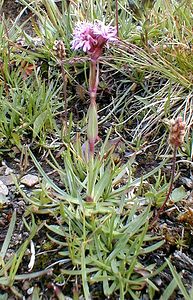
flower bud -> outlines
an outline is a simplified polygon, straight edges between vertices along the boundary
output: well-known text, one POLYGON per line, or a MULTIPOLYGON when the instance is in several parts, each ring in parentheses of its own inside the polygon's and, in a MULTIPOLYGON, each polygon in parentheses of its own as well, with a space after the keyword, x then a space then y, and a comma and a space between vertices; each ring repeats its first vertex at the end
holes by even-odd
POLYGON ((170 126, 169 141, 170 145, 174 148, 176 148, 180 147, 183 143, 184 142, 185 130, 186 123, 184 122, 183 121, 181 116, 179 116, 174 120, 173 118, 170 122, 170 126))
POLYGON ((56 53, 56 55, 60 60, 64 60, 66 56, 65 47, 63 41, 59 40, 56 40, 54 43, 54 44, 53 48, 56 53))

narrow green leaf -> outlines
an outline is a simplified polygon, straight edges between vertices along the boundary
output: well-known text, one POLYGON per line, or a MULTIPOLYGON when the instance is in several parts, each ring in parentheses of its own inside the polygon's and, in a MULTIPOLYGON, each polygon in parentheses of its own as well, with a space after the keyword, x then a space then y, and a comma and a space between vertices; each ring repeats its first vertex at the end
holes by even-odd
POLYGON ((65 232, 62 230, 61 226, 57 225, 49 225, 45 224, 46 227, 51 231, 63 237, 65 236, 65 232))
POLYGON ((48 176, 44 171, 39 163, 29 148, 28 150, 33 161, 36 167, 42 176, 50 186, 51 187, 63 197, 64 197, 64 200, 77 204, 79 203, 78 199, 72 197, 66 193, 55 184, 48 176))
POLYGON ((35 119, 33 129, 33 138, 36 138, 40 132, 44 125, 47 118, 48 113, 49 112, 45 111, 43 112, 35 119))
POLYGON ((32 294, 32 300, 40 300, 39 294, 40 290, 40 288, 35 286, 32 294))
POLYGON ((191 300, 190 296, 189 296, 185 287, 182 281, 180 276, 175 269, 171 263, 167 258, 166 260, 167 262, 171 272, 176 282, 178 287, 183 295, 185 299, 186 300, 191 300))
POLYGON ((172 295, 177 286, 177 284, 174 278, 173 279, 167 287, 162 295, 159 300, 168 300, 172 295))
MULTIPOLYGON (((82 270, 74 270, 63 269, 62 268, 61 273, 64 274, 72 276, 75 276, 82 275, 82 270)), ((96 267, 95 267, 88 269, 87 267, 87 274, 97 272, 98 270, 98 268, 96 267)))
POLYGON ((16 211, 14 211, 12 215, 8 230, 4 241, 2 246, 0 254, 0 258, 3 260, 7 251, 7 250, 9 246, 10 241, 12 237, 15 226, 16 220, 16 211))
POLYGON ((13 264, 13 268, 10 269, 10 282, 12 285, 15 279, 15 276, 17 272, 21 262, 22 262, 23 256, 24 256, 29 243, 35 235, 37 231, 38 227, 37 228, 36 224, 33 224, 33 228, 32 226, 30 234, 29 236, 21 246, 19 250, 21 251, 17 251, 15 255, 16 259, 15 264, 13 264))
POLYGON ((81 249, 81 266, 82 282, 83 286, 84 294, 86 300, 91 300, 91 298, 88 285, 87 277, 87 273, 85 257, 85 249, 84 244, 83 242, 81 249))
POLYGON ((102 198, 103 193, 105 189, 109 184, 111 182, 110 179, 110 175, 107 169, 106 171, 102 177, 95 186, 94 191, 94 202, 97 202, 98 201, 101 196, 102 198))
MULTIPOLYGON (((15 280, 18 281, 28 280, 42 276, 48 274, 53 270, 51 269, 47 269, 45 270, 32 273, 29 273, 18 275, 15 276, 15 280)), ((8 286, 9 284, 9 278, 5 277, 1 277, 0 280, 0 284, 3 285, 8 286)))
POLYGON ((109 297, 110 296, 109 291, 109 284, 108 280, 107 273, 106 271, 103 271, 103 289, 105 296, 109 297))
POLYGON ((150 253, 161 247, 165 242, 163 239, 162 241, 160 241, 152 245, 145 248, 143 248, 142 252, 143 254, 150 253))
POLYGON ((117 256, 117 255, 126 245, 131 237, 132 236, 139 231, 140 228, 146 223, 149 211, 149 207, 144 213, 138 216, 129 223, 123 234, 114 246, 114 250, 111 253, 107 259, 107 261, 110 261, 117 256))

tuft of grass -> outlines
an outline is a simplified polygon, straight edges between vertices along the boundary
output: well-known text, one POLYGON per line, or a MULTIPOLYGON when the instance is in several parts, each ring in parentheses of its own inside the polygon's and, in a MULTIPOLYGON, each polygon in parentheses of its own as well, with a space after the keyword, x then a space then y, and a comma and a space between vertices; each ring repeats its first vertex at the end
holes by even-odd
POLYGON ((9 99, 6 99, 5 95, 3 95, 3 88, 1 88, 2 98, 2 102, 0 103, 1 111, 0 113, 1 147, 8 144, 17 146, 20 151, 22 149, 22 145, 28 143, 27 140, 31 141, 40 140, 38 141, 44 140, 48 133, 48 132, 52 132, 57 129, 56 123, 54 119, 54 115, 59 107, 62 107, 62 103, 58 103, 57 98, 58 93, 61 91, 61 87, 57 87, 57 82, 51 82, 48 90, 44 82, 37 81, 33 82, 31 77, 30 79, 24 82, 15 82, 14 87, 9 90, 9 99))

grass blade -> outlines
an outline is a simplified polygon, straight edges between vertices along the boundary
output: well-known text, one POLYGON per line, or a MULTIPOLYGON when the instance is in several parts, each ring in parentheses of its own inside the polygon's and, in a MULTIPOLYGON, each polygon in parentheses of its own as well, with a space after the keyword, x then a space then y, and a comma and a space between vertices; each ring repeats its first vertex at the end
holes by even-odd
POLYGON ((176 282, 178 287, 183 295, 185 299, 186 300, 191 300, 190 296, 188 295, 187 290, 186 290, 184 285, 179 274, 177 272, 174 267, 168 259, 166 259, 167 262, 171 272, 176 282))
POLYGON ((13 232, 15 227, 16 219, 16 211, 14 211, 12 216, 11 219, 9 227, 4 241, 2 246, 0 254, 0 258, 3 260, 7 251, 7 250, 9 246, 10 241, 12 237, 13 232))
POLYGON ((174 278, 170 283, 165 290, 163 294, 160 298, 159 300, 168 300, 173 293, 177 286, 177 284, 174 278))
POLYGON ((82 282, 83 286, 84 294, 86 300, 90 300, 91 298, 88 285, 87 278, 86 264, 85 257, 85 250, 84 243, 82 244, 81 253, 82 251, 81 259, 81 263, 82 271, 81 269, 82 277, 82 282))

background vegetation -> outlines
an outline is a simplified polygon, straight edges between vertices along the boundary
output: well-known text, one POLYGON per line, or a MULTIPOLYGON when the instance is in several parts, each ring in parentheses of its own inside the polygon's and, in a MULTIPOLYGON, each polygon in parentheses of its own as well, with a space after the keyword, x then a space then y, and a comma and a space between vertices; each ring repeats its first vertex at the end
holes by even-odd
MULTIPOLYGON (((48 299, 132 299, 163 299, 193 299, 192 282, 187 282, 172 263, 172 257, 177 251, 189 258, 187 271, 191 279, 192 255, 190 249, 192 241, 192 172, 193 68, 192 1, 159 0, 155 1, 116 1, 63 1, 56 3, 52 0, 29 1, 20 0, 21 13, 10 21, 2 12, 0 18, 0 154, 19 176, 13 176, 16 189, 10 204, 10 195, 0 198, 0 215, 11 213, 0 251, 0 284, 2 291, 1 299, 23 299, 44 299, 45 294, 48 299), (73 30, 77 22, 87 20, 92 22, 96 19, 101 20, 106 24, 118 25, 119 42, 106 49, 100 60, 100 79, 97 97, 99 132, 95 158, 92 164, 85 155, 87 124, 89 69, 89 61, 85 53, 72 51, 70 44, 73 30), (165 199, 169 185, 171 173, 171 150, 168 144, 168 120, 179 115, 186 121, 186 133, 184 145, 178 150, 175 186, 165 213, 153 228, 149 228, 149 221, 165 199), (20 178, 34 166, 39 175, 39 185, 32 188, 22 188, 20 178), (65 79, 54 46, 56 40, 62 40, 66 50, 66 57, 63 63, 65 79), (68 124, 65 128, 64 84, 65 84, 68 106, 68 124), (14 242, 14 232, 19 232, 21 222, 24 234, 18 244, 14 242), (24 207, 18 210, 18 199, 24 201, 24 207), (170 280, 163 280, 164 269, 169 275, 170 280), (88 195, 92 195, 93 201, 89 202, 88 195), (118 7, 118 19, 116 15, 116 3, 118 7)), ((7 2, 1 0, 1 12, 5 7, 7 2)))

